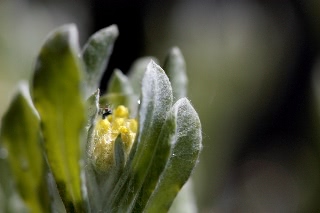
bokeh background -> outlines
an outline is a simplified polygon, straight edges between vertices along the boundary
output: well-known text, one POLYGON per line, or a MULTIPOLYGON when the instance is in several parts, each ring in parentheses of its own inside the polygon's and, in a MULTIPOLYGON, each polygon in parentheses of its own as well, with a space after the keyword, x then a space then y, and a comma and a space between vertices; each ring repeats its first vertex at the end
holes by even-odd
MULTIPOLYGON (((171 47, 178 46, 185 56, 189 80, 188 97, 199 114, 203 129, 203 149, 198 166, 192 175, 194 195, 199 212, 320 212, 320 204, 318 200, 320 194, 320 60, 319 56, 320 38, 320 2, 316 0, 281 0, 277 1, 257 0, 187 0, 155 1, 145 0, 0 0, 0 118, 5 111, 19 81, 30 79, 35 58, 48 33, 56 27, 66 23, 76 23, 79 29, 81 46, 90 35, 101 28, 114 24, 118 25, 120 33, 109 66, 101 83, 102 91, 106 86, 113 68, 119 68, 126 73, 135 59, 144 56, 155 56, 162 65, 165 57, 171 47)), ((196 212, 194 208, 189 208, 189 212, 196 212)))

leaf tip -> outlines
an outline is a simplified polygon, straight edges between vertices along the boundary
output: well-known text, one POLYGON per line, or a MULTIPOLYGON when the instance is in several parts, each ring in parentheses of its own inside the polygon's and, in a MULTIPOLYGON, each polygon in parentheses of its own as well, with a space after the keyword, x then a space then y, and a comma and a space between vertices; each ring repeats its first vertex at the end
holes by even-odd
POLYGON ((61 34, 66 40, 69 43, 73 46, 79 47, 78 46, 78 31, 76 25, 73 23, 69 23, 71 24, 66 24, 61 26, 61 27, 57 29, 58 34, 61 34))
POLYGON ((117 25, 115 24, 111 25, 106 29, 115 37, 117 37, 119 34, 119 30, 117 25))
POLYGON ((175 46, 171 48, 170 53, 171 55, 175 56, 182 57, 182 53, 179 47, 175 46))
POLYGON ((164 73, 164 71, 155 61, 151 59, 147 66, 146 71, 146 72, 150 71, 148 72, 153 71, 159 71, 164 73))
POLYGON ((119 31, 117 25, 113 24, 98 31, 92 36, 96 39, 97 39, 101 38, 102 40, 105 39, 106 35, 109 38, 111 38, 111 40, 115 40, 118 36, 119 35, 119 31))

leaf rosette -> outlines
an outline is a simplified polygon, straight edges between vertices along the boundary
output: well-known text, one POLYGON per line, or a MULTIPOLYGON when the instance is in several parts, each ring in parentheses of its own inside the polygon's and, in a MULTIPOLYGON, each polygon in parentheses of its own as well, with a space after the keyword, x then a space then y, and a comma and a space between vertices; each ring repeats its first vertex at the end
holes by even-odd
POLYGON ((31 86, 31 97, 20 92, 13 101, 8 111, 2 120, 1 137, 1 146, 9 150, 8 167, 11 171, 7 174, 13 176, 18 189, 6 190, 8 197, 12 190, 17 190, 28 209, 34 212, 55 212, 59 211, 76 212, 163 212, 168 211, 173 201, 181 188, 189 178, 197 162, 202 146, 201 125, 198 115, 186 97, 187 80, 184 60, 179 48, 173 48, 169 53, 164 66, 165 71, 157 64, 156 59, 148 57, 137 60, 126 77, 120 70, 115 70, 109 82, 106 93, 101 96, 98 87, 118 34, 118 28, 114 25, 99 31, 92 36, 81 51, 78 45, 77 31, 74 25, 65 25, 50 34, 39 53, 31 86), (29 164, 25 168, 21 168, 21 163, 15 159, 23 159, 29 164), (34 194, 41 187, 47 190, 41 190, 41 196, 34 194), (19 124, 25 124, 23 129, 19 124), (31 181, 30 176, 36 177, 31 181), (20 131, 15 134, 15 129, 20 131))

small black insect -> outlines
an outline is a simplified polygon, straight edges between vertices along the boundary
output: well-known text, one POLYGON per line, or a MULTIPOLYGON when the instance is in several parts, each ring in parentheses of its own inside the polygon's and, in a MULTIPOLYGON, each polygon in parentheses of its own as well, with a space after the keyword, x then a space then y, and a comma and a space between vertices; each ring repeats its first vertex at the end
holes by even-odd
POLYGON ((112 110, 107 106, 105 107, 100 107, 100 114, 102 115, 102 119, 105 119, 108 115, 112 114, 112 110))

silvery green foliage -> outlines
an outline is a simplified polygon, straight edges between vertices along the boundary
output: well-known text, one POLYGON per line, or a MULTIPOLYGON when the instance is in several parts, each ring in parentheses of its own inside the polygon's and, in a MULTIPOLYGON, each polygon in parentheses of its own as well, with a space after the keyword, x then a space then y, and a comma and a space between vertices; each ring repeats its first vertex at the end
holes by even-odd
MULTIPOLYGON (((50 34, 43 46, 36 61, 35 72, 30 86, 31 98, 27 86, 18 91, 2 121, 0 151, 9 153, 0 160, 1 171, 6 177, 7 182, 1 179, 0 198, 22 200, 21 211, 28 209, 32 212, 142 212, 167 212, 178 192, 189 178, 197 162, 202 146, 201 125, 198 115, 186 97, 186 89, 187 81, 183 56, 178 48, 173 48, 168 55, 164 67, 167 73, 153 60, 146 58, 135 61, 127 78, 119 69, 115 71, 109 83, 106 94, 101 95, 98 86, 105 69, 118 33, 118 28, 114 25, 96 32, 89 40, 81 51, 78 45, 77 32, 75 25, 64 25, 50 34), (121 104, 126 105, 139 122, 137 136, 127 159, 124 156, 124 150, 120 135, 115 141, 113 153, 114 165, 106 174, 97 173, 88 159, 88 149, 93 139, 93 133, 99 113, 99 107, 104 104, 117 105, 121 104)), ((3 206, 1 201, 0 211, 13 212, 20 208, 10 204, 3 206)))

